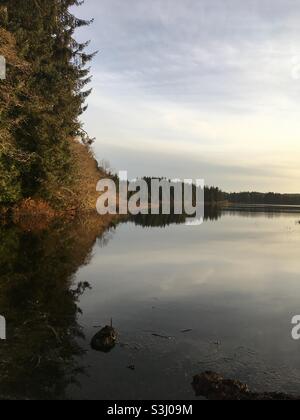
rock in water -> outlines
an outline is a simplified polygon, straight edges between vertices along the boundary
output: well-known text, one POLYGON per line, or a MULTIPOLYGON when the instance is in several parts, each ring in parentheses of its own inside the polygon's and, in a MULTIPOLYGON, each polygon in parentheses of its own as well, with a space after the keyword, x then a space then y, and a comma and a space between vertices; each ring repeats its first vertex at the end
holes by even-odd
POLYGON ((117 333, 115 329, 111 326, 106 326, 94 336, 91 342, 91 346, 93 350, 99 351, 107 353, 109 352, 115 347, 117 338, 117 333))
POLYGON ((203 396, 209 399, 216 400, 224 400, 231 399, 236 400, 240 399, 241 395, 248 395, 249 391, 248 386, 236 381, 230 380, 226 380, 220 375, 214 372, 205 372, 201 374, 194 377, 193 383, 193 387, 197 396, 203 396))
POLYGON ((267 392, 263 393, 259 393, 251 392, 246 384, 244 384, 236 380, 225 379, 220 375, 214 372, 210 372, 208 371, 194 377, 192 385, 197 396, 205 397, 210 400, 284 400, 300 400, 300 397, 281 393, 271 393, 267 392))

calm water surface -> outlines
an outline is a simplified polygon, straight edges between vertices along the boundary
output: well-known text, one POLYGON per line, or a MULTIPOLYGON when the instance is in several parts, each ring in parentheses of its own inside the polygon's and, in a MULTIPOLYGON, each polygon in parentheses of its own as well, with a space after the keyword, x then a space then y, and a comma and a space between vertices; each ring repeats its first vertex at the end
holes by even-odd
POLYGON ((22 398, 139 399, 195 399, 191 384, 194 375, 209 370, 246 382, 256 391, 281 391, 300 394, 300 342, 291 340, 291 318, 300 312, 300 234, 299 215, 293 213, 231 212, 214 217, 198 227, 173 224, 162 227, 147 227, 130 222, 96 234, 94 227, 82 223, 34 233, 13 227, 2 229, 0 299, 0 313, 6 316, 8 324, 8 341, 0 343, 0 395, 22 398), (110 323, 111 317, 119 335, 118 344, 109 354, 92 350, 90 346, 91 339, 101 328, 110 323))

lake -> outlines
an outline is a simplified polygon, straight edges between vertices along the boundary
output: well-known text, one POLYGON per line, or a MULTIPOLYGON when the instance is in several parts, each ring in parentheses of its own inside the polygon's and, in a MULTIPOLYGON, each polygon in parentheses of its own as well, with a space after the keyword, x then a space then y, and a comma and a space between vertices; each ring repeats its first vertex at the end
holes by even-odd
POLYGON ((291 339, 291 318, 300 312, 300 213, 286 209, 277 211, 217 211, 209 213, 201 226, 188 226, 173 222, 172 218, 140 218, 106 228, 94 220, 82 220, 62 225, 58 223, 46 230, 12 226, 0 228, 0 314, 6 316, 8 340, 0 342, 0 395, 13 398, 68 399, 196 399, 191 384, 194 375, 211 369, 226 377, 244 381, 255 391, 281 391, 300 395, 300 342, 291 339), (109 353, 94 351, 90 344, 94 335, 110 322, 111 318, 118 333, 118 343, 109 353))

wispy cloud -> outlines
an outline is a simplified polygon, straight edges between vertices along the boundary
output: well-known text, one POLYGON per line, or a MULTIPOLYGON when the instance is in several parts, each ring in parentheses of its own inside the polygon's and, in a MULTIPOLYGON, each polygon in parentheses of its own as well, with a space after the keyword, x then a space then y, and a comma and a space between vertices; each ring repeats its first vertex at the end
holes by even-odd
MULTIPOLYGON (((128 165, 135 176, 144 164, 138 160, 149 155, 149 145, 153 160, 152 173, 156 175, 159 153, 169 153, 169 163, 163 169, 182 173, 181 162, 190 175, 211 179, 224 188, 246 188, 297 191, 300 174, 295 164, 300 157, 300 121, 298 117, 298 107, 300 88, 300 9, 297 1, 289 0, 226 0, 101 0, 87 0, 81 12, 84 16, 95 16, 95 24, 79 36, 92 38, 92 47, 101 50, 93 66, 94 90, 86 120, 89 130, 99 138, 96 147, 98 156, 108 153, 112 162, 125 169, 128 165), (175 156, 181 153, 182 161, 175 156)), ((148 159, 147 166, 151 170, 151 163, 148 159)))

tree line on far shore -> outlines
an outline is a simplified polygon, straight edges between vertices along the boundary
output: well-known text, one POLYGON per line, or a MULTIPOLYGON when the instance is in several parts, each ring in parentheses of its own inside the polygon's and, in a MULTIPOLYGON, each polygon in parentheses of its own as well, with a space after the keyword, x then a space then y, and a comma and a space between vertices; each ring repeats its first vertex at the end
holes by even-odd
POLYGON ((205 202, 210 203, 214 203, 227 202, 235 204, 241 204, 264 205, 300 205, 300 194, 283 194, 271 192, 266 193, 254 192, 249 192, 227 193, 222 191, 218 188, 214 187, 207 187, 205 190, 205 202))

